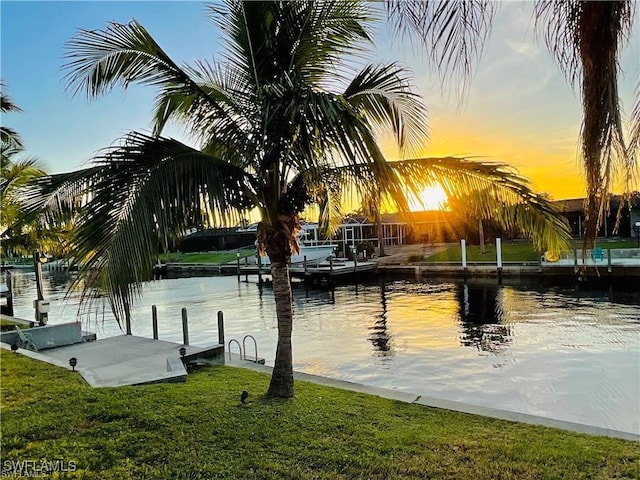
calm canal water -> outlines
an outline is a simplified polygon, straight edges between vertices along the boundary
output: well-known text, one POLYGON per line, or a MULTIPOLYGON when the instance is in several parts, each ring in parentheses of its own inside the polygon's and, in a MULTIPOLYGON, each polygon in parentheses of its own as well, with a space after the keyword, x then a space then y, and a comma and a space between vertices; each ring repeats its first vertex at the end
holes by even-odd
MULTIPOLYGON (((336 287, 334 291, 307 290, 301 285, 294 289, 294 369, 301 371, 381 387, 630 432, 640 434, 640 290, 586 290, 573 287, 544 287, 533 284, 495 285, 495 280, 464 283, 442 279, 408 280, 395 277, 362 284, 336 287)), ((134 334, 151 337, 151 304, 158 307, 161 339, 182 342, 181 307, 188 308, 191 344, 207 344, 217 341, 217 310, 224 311, 227 340, 250 334, 257 339, 260 355, 272 366, 278 332, 272 291, 253 283, 237 282, 236 277, 193 277, 161 280, 144 285, 144 297, 132 308, 134 334)), ((77 293, 65 299, 67 278, 50 273, 45 274, 45 296, 51 300, 50 324, 75 320, 78 306, 77 293)), ((14 273, 16 317, 32 318, 35 289, 34 273, 14 273)), ((90 328, 101 337, 121 334, 106 305, 90 311, 90 328)))

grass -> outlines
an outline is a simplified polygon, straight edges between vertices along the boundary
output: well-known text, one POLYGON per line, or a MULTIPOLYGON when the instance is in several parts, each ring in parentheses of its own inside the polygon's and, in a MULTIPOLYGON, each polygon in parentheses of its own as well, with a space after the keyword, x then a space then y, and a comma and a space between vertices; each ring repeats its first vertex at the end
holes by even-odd
MULTIPOLYGON (((227 251, 192 253, 171 253, 162 257, 162 260, 174 263, 217 264, 224 264, 236 261, 237 251, 227 251)), ((502 257, 504 262, 536 262, 540 254, 534 251, 532 243, 519 241, 520 242, 502 242, 502 257)), ((426 258, 420 255, 412 255, 407 258, 407 262, 461 262, 461 251, 460 246, 456 245, 426 258)), ((495 262, 496 254, 495 244, 490 243, 486 245, 486 253, 482 254, 478 245, 467 245, 467 261, 472 262, 495 262)), ((598 246, 606 249, 633 248, 637 246, 636 240, 599 241, 598 246)), ((255 250, 240 250, 240 258, 255 255, 255 250)), ((577 241, 574 246, 579 249, 583 247, 577 241)))
MULTIPOLYGON (((502 242, 502 259, 506 262, 536 262, 540 254, 534 251, 532 243, 526 242, 502 242)), ((467 260, 470 262, 495 262, 496 256, 496 252, 495 243, 490 244, 486 244, 486 253, 481 254, 479 245, 467 245, 467 260)), ((422 261, 431 262, 461 262, 461 249, 460 245, 456 245, 426 258, 422 258, 422 261)), ((604 249, 637 248, 636 240, 619 240, 607 242, 601 241, 596 244, 604 249)), ((583 245, 579 242, 575 242, 575 248, 581 249, 583 245)), ((421 261, 420 259, 410 259, 410 261, 421 261)))
POLYGON ((259 394, 267 390, 268 376, 248 370, 224 366, 207 368, 191 374, 187 383, 96 389, 87 386, 78 374, 2 350, 1 359, 2 401, 2 469, 11 461, 48 459, 73 463, 75 470, 52 478, 127 479, 245 479, 557 479, 586 479, 639 478, 640 454, 637 443, 509 422, 414 405, 302 382, 296 383, 296 397, 289 401, 262 398, 259 394), (250 392, 250 403, 240 406, 239 395, 245 389, 250 392))
MULTIPOLYGON (((235 261, 237 258, 237 251, 218 251, 216 252, 206 252, 184 253, 171 253, 160 258, 164 261, 169 261, 173 263, 223 264, 235 261)), ((255 255, 255 250, 240 250, 240 259, 254 255, 255 255)))
POLYGON ((6 257, 2 256, 4 257, 0 257, 0 262, 2 262, 9 265, 32 265, 34 260, 30 257, 11 257, 13 258, 6 257))

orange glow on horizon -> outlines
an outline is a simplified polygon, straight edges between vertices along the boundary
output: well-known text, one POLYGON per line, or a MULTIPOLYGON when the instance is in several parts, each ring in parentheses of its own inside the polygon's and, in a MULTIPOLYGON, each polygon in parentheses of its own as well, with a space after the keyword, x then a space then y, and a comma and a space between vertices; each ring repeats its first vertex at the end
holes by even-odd
MULTIPOLYGON (((522 176, 530 180, 530 186, 536 193, 549 193, 554 200, 584 197, 586 187, 581 163, 578 154, 578 132, 564 132, 555 138, 548 138, 541 134, 539 137, 528 131, 526 136, 520 131, 507 131, 497 128, 489 122, 485 125, 478 125, 465 116, 459 117, 452 114, 441 116, 430 121, 431 136, 426 146, 422 151, 412 154, 411 157, 441 157, 452 156, 485 162, 503 163, 512 166, 522 176)), ((380 144, 388 159, 392 160, 400 158, 396 147, 391 139, 385 137, 380 144)))

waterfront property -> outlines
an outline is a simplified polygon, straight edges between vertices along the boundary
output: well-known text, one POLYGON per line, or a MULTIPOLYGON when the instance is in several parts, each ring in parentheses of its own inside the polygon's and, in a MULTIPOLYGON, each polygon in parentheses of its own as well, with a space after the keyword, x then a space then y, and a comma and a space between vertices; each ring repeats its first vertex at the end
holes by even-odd
MULTIPOLYGON (((417 281, 389 278, 326 290, 294 288, 294 367, 298 371, 421 395, 640 434, 640 420, 636 404, 640 369, 637 359, 640 354, 640 298, 637 289, 588 289, 577 285, 553 286, 505 279, 502 286, 493 280, 460 282, 444 279, 417 281)), ((224 310, 226 339, 241 339, 249 333, 257 339, 260 355, 272 366, 277 336, 275 309, 271 290, 252 283, 239 282, 234 276, 166 279, 144 285, 144 297, 132 307, 133 334, 151 338, 151 305, 158 305, 159 339, 177 342, 181 341, 181 309, 188 306, 192 343, 208 344, 217 338, 216 311, 224 310)), ((75 319, 78 298, 63 301, 65 284, 48 273, 47 298, 51 299, 50 321, 75 319)), ((30 316, 34 289, 32 276, 24 275, 17 282, 16 311, 19 316, 30 316)), ((89 313, 99 337, 120 334, 106 306, 89 313)))

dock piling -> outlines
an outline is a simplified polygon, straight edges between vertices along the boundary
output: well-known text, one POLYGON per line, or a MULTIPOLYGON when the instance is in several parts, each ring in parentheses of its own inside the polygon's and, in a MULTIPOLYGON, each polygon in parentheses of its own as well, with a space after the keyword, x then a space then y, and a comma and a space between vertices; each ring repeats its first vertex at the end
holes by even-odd
POLYGON ((237 281, 239 284, 241 280, 240 263, 240 253, 239 248, 236 254, 236 258, 237 276, 237 281))
POLYGON ((12 279, 11 275, 11 271, 7 270, 5 279, 6 279, 7 292, 6 295, 6 306, 2 306, 2 312, 10 316, 14 316, 13 295, 12 279))
POLYGON ((152 305, 152 321, 153 335, 153 339, 158 340, 158 326, 157 309, 156 305, 152 305))
POLYGON ((224 322, 223 313, 222 311, 218 311, 217 315, 218 323, 218 342, 219 344, 224 345, 225 341, 224 334, 224 322))
POLYGON ((130 306, 127 300, 125 298, 124 305, 125 317, 126 335, 132 335, 131 320, 130 306))
POLYGON ((187 310, 186 308, 182 308, 182 317, 183 339, 183 344, 185 345, 189 345, 188 321, 187 314, 187 310))
POLYGON ((352 246, 353 250, 354 268, 354 273, 357 272, 357 262, 358 264, 357 257, 357 250, 355 246, 352 246))
POLYGON ((39 251, 33 251, 33 258, 36 282, 37 298, 34 303, 35 313, 35 320, 38 322, 39 326, 45 326, 48 322, 48 303, 44 299, 43 287, 42 266, 41 259, 39 251))

